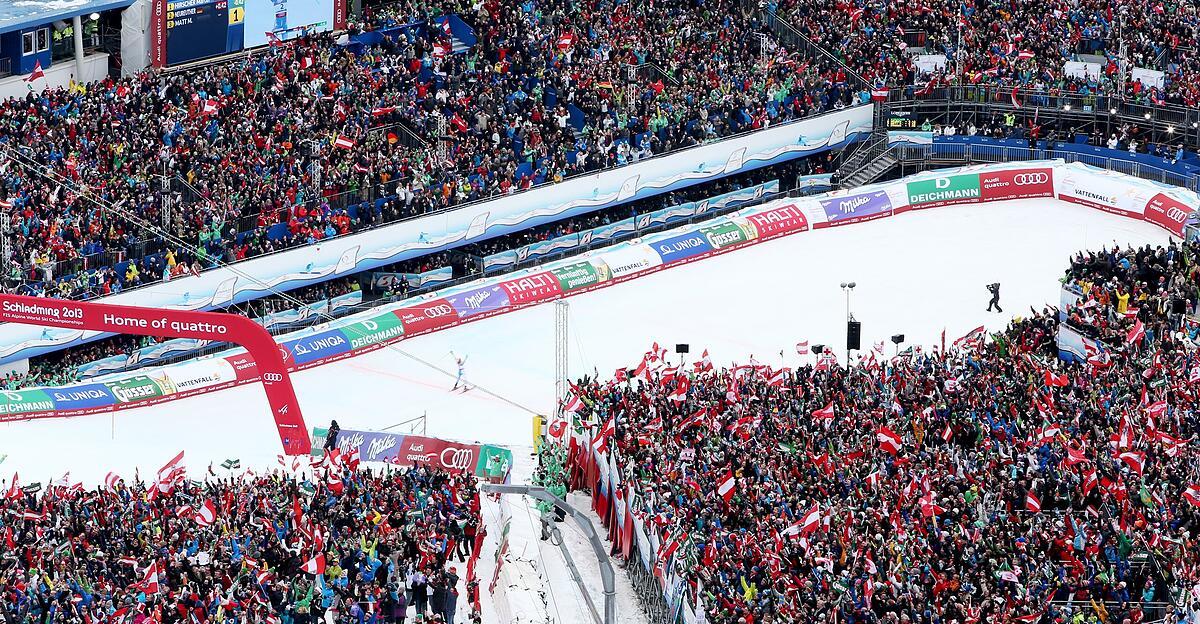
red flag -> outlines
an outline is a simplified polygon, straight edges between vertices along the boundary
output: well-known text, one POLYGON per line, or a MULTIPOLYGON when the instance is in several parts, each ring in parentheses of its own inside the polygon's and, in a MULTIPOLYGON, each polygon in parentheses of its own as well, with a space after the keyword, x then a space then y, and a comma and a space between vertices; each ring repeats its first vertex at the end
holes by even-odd
POLYGON ((302 565, 302 571, 308 574, 317 575, 323 575, 325 571, 326 565, 325 558, 323 553, 318 553, 315 557, 309 560, 302 565))
POLYGON ((45 74, 40 63, 40 60, 37 60, 31 74, 26 79, 26 83, 31 83, 36 80, 45 77, 45 74))
POLYGON ((1052 387, 1065 387, 1070 384, 1068 376, 1064 374, 1056 375, 1049 371, 1044 371, 1044 385, 1052 387))
POLYGON ((1145 336, 1145 326, 1139 318, 1127 334, 1127 344, 1139 343, 1145 336))
POLYGON ((813 418, 817 420, 833 420, 835 416, 833 405, 831 401, 826 407, 818 410, 814 410, 812 413, 813 418))
POLYGON ((728 504, 735 492, 736 488, 736 482, 732 472, 727 470, 724 476, 718 484, 717 489, 718 495, 728 504))
POLYGON ((1041 504, 1040 500, 1032 490, 1027 492, 1025 502, 1025 506, 1028 511, 1035 513, 1040 513, 1041 509, 1041 504))
POLYGON ((214 504, 211 500, 205 500, 203 504, 196 510, 195 517, 197 524, 203 527, 209 527, 215 522, 216 516, 216 508, 214 504))
POLYGON ((1182 496, 1194 506, 1200 507, 1200 485, 1193 484, 1189 484, 1182 496))
POLYGON ((814 503, 813 507, 805 513, 801 520, 799 530, 801 535, 808 535, 814 532, 820 526, 821 518, 819 505, 814 503))
POLYGON ((903 445, 901 437, 886 426, 880 426, 877 431, 877 439, 881 449, 894 456, 898 454, 903 445))
POLYGON ((1145 453, 1133 451, 1128 451, 1118 455, 1118 459, 1127 464, 1137 475, 1141 476, 1143 473, 1145 458, 1145 453))
POLYGON ((355 145, 355 141, 343 135, 339 135, 334 141, 333 145, 339 148, 348 150, 352 149, 355 145))

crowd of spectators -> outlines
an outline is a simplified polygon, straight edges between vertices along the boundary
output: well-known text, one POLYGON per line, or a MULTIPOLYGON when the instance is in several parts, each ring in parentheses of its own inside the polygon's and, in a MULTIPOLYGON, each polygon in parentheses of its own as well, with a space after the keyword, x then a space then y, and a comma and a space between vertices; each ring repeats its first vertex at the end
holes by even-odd
MULTIPOLYGON (((585 229, 597 227, 630 217, 686 202, 703 199, 776 179, 794 181, 797 176, 830 172, 837 154, 829 152, 727 178, 710 184, 694 186, 612 208, 540 226, 526 231, 498 237, 447 252, 431 254, 277 295, 271 295, 219 310, 256 318, 297 308, 296 301, 306 304, 329 299, 360 290, 364 292, 364 303, 378 299, 401 300, 417 289, 405 279, 387 282, 387 287, 375 288, 371 276, 375 273, 417 274, 452 266, 456 262, 462 264, 463 275, 480 273, 479 258, 493 253, 515 249, 523 245, 546 240, 585 229)), ((10 372, 0 377, 0 386, 11 391, 27 387, 61 385, 78 381, 78 366, 128 352, 165 340, 161 338, 121 335, 32 358, 28 373, 10 372)))
POLYGON ((401 470, 360 468, 354 455, 328 454, 291 470, 217 478, 211 466, 204 481, 187 480, 178 464, 165 466, 154 482, 111 476, 104 486, 88 490, 64 477, 34 492, 23 488, 17 477, 5 484, 0 502, 0 533, 5 547, 0 552, 0 618, 12 624, 109 622, 118 624, 149 622, 178 623, 363 624, 417 622, 478 622, 478 612, 457 609, 459 595, 477 588, 460 582, 473 546, 463 528, 479 524, 479 499, 473 475, 452 474, 422 466, 401 470))
POLYGON ((5 280, 35 282, 27 291, 46 296, 86 297, 108 294, 158 278, 244 259, 476 200, 512 192, 847 105, 858 96, 829 68, 777 47, 760 55, 755 19, 732 0, 624 3, 534 0, 522 3, 478 2, 468 10, 452 2, 400 3, 375 12, 368 28, 413 24, 402 35, 351 51, 326 34, 303 38, 250 57, 166 75, 150 73, 34 93, 0 103, 4 149, 16 154, 0 172, 0 198, 12 216, 11 247, 17 265, 5 280), (445 54, 449 41, 435 17, 455 12, 474 28, 479 42, 461 53, 445 54), (351 214, 347 207, 367 198, 399 197, 351 214), (171 236, 157 236, 149 226, 162 226, 171 236), (121 273, 107 267, 133 260, 121 273), (572 122, 568 109, 577 109, 583 117, 572 122), (164 193, 172 208, 163 215, 164 193))
POLYGON ((1014 87, 1050 94, 1121 96, 1146 104, 1170 104, 1193 107, 1200 103, 1200 57, 1194 44, 1200 20, 1200 9, 1192 2, 1115 2, 1044 0, 1034 3, 995 0, 967 3, 920 0, 905 2, 862 3, 845 0, 833 4, 804 0, 779 0, 777 14, 872 83, 895 86, 951 83, 993 86, 1005 91, 1014 87), (1161 89, 1127 77, 1122 82, 1119 64, 1123 54, 1128 66, 1162 71, 1166 75, 1161 89), (1064 71, 1065 61, 1099 60, 1100 74, 1075 77, 1064 71), (945 55, 948 63, 930 72, 918 71, 916 53, 945 55))
MULTIPOLYGON (((608 381, 586 378, 572 389, 581 400, 577 413, 592 431, 593 446, 610 448, 625 483, 633 484, 635 511, 662 539, 658 557, 678 546, 672 560, 694 596, 699 585, 708 623, 810 622, 1193 622, 1200 618, 1200 476, 1196 474, 1200 327, 1194 320, 1200 283, 1200 245, 1172 242, 1168 247, 1116 249, 1077 255, 1063 281, 1081 292, 1079 302, 1062 311, 1072 324, 1089 327, 1097 341, 1087 348, 1086 363, 1061 363, 1055 339, 1060 311, 1050 307, 1020 317, 990 338, 979 332, 947 348, 910 349, 886 361, 879 343, 848 369, 819 356, 816 364, 778 370, 757 361, 715 370, 702 361, 677 371, 662 352, 650 351, 639 366, 608 381)), ((573 487, 594 485, 578 452, 571 461, 573 487)))

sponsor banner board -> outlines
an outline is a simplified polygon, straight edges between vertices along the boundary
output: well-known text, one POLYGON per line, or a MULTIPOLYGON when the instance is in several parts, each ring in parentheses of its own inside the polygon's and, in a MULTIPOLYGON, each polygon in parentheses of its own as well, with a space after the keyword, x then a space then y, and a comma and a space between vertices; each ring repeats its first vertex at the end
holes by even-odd
POLYGON ((974 203, 981 200, 981 194, 979 182, 979 174, 975 173, 940 176, 928 179, 909 182, 906 185, 909 205, 915 209, 919 209, 965 203, 974 203))
POLYGON ((237 374, 234 370, 232 365, 224 359, 207 359, 170 367, 163 369, 164 374, 160 383, 167 395, 179 392, 187 392, 202 388, 212 387, 237 381, 237 374))
POLYGON ((130 403, 162 397, 168 394, 156 379, 146 375, 140 375, 105 383, 118 403, 130 403))
POLYGON ((70 386, 45 390, 54 403, 55 409, 61 411, 71 411, 92 409, 116 404, 117 400, 110 389, 102 384, 86 384, 88 385, 70 386))
POLYGON ((660 255, 647 244, 638 244, 604 253, 600 257, 609 268, 613 279, 644 271, 662 265, 663 261, 660 255))
POLYGON ((44 390, 38 389, 13 391, 6 390, 0 391, 0 419, 6 419, 7 416, 20 414, 53 411, 55 406, 51 398, 44 390))
POLYGON ((752 227, 744 227, 735 221, 725 221, 710 226, 702 227, 699 231, 714 249, 728 249, 746 243, 756 237, 757 233, 752 227))
POLYGON ((1071 169, 1061 176, 1058 193, 1058 199, 1129 217, 1140 218, 1144 215, 1145 203, 1144 197, 1127 177, 1076 169, 1071 169))
POLYGON ((400 317, 391 312, 387 312, 349 325, 340 329, 342 333, 349 338, 351 350, 357 350, 375 344, 392 342, 404 336, 404 329, 400 317))
POLYGON ((562 294, 562 289, 558 280, 549 270, 504 281, 499 284, 506 293, 509 301, 514 305, 532 303, 549 299, 562 294))
POLYGON ((1159 225, 1173 234, 1182 237, 1184 228, 1191 213, 1191 208, 1163 193, 1158 193, 1149 200, 1144 210, 1144 220, 1159 225))
POLYGON ((258 373, 257 366, 252 356, 248 353, 239 353, 222 358, 231 365, 236 377, 239 382, 253 380, 258 378, 258 373))
POLYGON ((575 263, 561 267, 554 268, 550 271, 559 282, 561 291, 566 292, 595 285, 610 278, 608 266, 602 263, 597 264, 587 261, 575 263))
POLYGON ((979 173, 979 184, 983 201, 994 201, 1018 199, 1054 197, 1053 169, 1046 168, 1004 170, 979 173))
POLYGON ((661 264, 668 264, 711 252, 713 248, 705 236, 699 232, 689 232, 666 238, 649 243, 661 259, 661 264))
POLYGON ((510 305, 510 301, 505 290, 498 284, 493 284, 445 296, 460 318, 464 319, 474 315, 483 314, 495 311, 510 305))
MULTIPOLYGON (((344 454, 358 449, 361 461, 387 463, 400 466, 426 465, 451 471, 465 471, 485 477, 487 460, 478 444, 461 443, 423 436, 354 430, 343 430, 339 433, 337 446, 344 454)), ((313 442, 323 443, 323 438, 315 428, 313 442)), ((498 455, 503 457, 503 453, 488 452, 487 457, 498 455)), ((507 456, 511 466, 511 452, 507 456)))
POLYGON ((808 228, 808 221, 799 207, 794 204, 789 204, 764 212, 749 215, 745 218, 756 229, 758 238, 766 239, 794 232, 803 231, 808 228))
POLYGON ((830 225, 839 225, 853 223, 888 216, 892 213, 892 204, 886 191, 881 190, 872 192, 849 195, 821 200, 820 204, 830 225))
POLYGON ((295 364, 300 365, 348 352, 350 348, 350 342, 340 330, 334 329, 283 343, 290 353, 295 364))
POLYGON ((450 325, 460 320, 459 314, 446 298, 438 298, 394 311, 401 320, 405 333, 410 335, 425 331, 429 331, 450 325))

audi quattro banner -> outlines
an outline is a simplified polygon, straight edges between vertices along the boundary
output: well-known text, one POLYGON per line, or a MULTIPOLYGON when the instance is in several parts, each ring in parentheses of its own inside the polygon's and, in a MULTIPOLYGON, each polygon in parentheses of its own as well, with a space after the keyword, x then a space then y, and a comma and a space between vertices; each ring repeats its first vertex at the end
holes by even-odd
POLYGON ((887 192, 883 190, 868 192, 821 200, 820 205, 826 216, 826 225, 842 225, 860 222, 892 215, 892 204, 887 192))
POLYGON ((979 184, 983 201, 993 201, 1048 197, 1054 197, 1053 169, 1047 168, 1003 170, 979 174, 979 184))
POLYGON ((395 311, 396 315, 400 317, 400 321, 404 326, 404 335, 408 336, 436 330, 459 322, 458 313, 450 303, 443 298, 439 298, 415 304, 395 311))
POLYGON ((975 203, 981 201, 980 178, 978 173, 961 174, 940 176, 928 179, 908 182, 906 186, 909 206, 913 209, 921 209, 965 203, 975 203))
POLYGON ((1144 209, 1144 219, 1165 229, 1177 236, 1183 237, 1183 233, 1190 211, 1189 207, 1163 193, 1158 193, 1151 198, 1144 209))

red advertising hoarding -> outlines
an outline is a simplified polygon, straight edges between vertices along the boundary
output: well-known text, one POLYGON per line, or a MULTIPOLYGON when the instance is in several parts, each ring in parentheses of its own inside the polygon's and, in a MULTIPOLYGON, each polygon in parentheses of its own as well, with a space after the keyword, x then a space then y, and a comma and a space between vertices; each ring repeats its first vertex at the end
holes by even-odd
POLYGON ((788 204, 763 213, 750 215, 745 218, 757 229, 759 239, 767 239, 795 232, 804 231, 808 228, 808 222, 802 211, 795 204, 788 204))
POLYGON ((402 466, 428 465, 450 471, 474 471, 478 461, 480 449, 479 444, 467 444, 414 435, 405 435, 392 463, 402 466))
POLYGON ((511 305, 520 305, 547 300, 562 294, 560 282, 549 270, 538 273, 502 282, 500 286, 507 292, 511 305))
POLYGON ((435 330, 453 324, 459 320, 459 315, 450 302, 443 298, 433 300, 395 311, 401 320, 405 335, 411 336, 418 333, 435 330))
POLYGON ((1190 213, 1189 207, 1162 193, 1158 193, 1150 199, 1145 208, 1144 215, 1145 220, 1160 226, 1177 236, 1183 237, 1183 231, 1190 213))
POLYGON ((1049 168, 1038 168, 1034 169, 1019 169, 980 173, 980 182, 982 201, 989 201, 1049 197, 1054 197, 1053 176, 1053 170, 1049 168))

